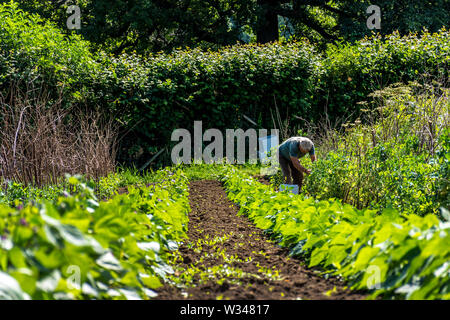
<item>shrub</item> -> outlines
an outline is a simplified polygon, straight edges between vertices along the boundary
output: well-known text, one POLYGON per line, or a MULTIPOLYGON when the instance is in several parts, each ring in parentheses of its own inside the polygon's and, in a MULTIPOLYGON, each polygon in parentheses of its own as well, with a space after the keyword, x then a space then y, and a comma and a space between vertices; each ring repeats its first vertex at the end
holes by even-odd
MULTIPOLYGON (((368 124, 364 124, 359 121, 345 125, 346 133, 340 136, 335 144, 335 149, 322 156, 315 164, 312 174, 306 179, 305 188, 306 192, 321 199, 337 198, 361 208, 368 207, 382 209, 390 206, 402 212, 423 215, 430 213, 437 213, 441 206, 448 207, 448 131, 449 121, 448 110, 449 104, 448 89, 429 91, 414 94, 410 87, 394 87, 375 94, 382 97, 382 104, 376 110, 368 111, 368 124)), ((318 142, 329 146, 329 141, 318 142)), ((335 137, 340 135, 329 135, 335 137)))
POLYGON ((358 116, 359 110, 358 102, 366 99, 367 95, 374 91, 399 82, 407 83, 414 80, 418 80, 422 77, 436 79, 448 79, 450 62, 450 34, 444 27, 440 32, 431 34, 425 31, 420 34, 415 33, 404 36, 394 33, 390 35, 367 37, 355 43, 342 43, 330 47, 323 62, 326 72, 317 87, 323 92, 323 98, 318 105, 325 105, 327 112, 332 115, 353 112, 358 116))
POLYGON ((50 88, 59 89, 54 91, 57 99, 61 87, 64 93, 63 103, 86 100, 92 93, 91 88, 92 74, 98 65, 89 49, 89 43, 83 40, 77 35, 66 36, 53 24, 45 21, 37 15, 30 14, 19 9, 16 3, 0 4, 0 90, 4 93, 10 88, 11 84, 19 84, 24 88, 39 88, 44 84, 50 88))

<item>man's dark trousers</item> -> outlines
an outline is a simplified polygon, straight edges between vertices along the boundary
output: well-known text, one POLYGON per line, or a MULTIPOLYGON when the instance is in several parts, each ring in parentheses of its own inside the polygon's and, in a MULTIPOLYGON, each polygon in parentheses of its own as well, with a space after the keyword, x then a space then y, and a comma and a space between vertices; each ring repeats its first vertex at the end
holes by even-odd
POLYGON ((296 169, 293 164, 292 161, 285 159, 280 153, 279 156, 279 161, 284 178, 284 183, 291 184, 293 184, 291 183, 298 185, 300 194, 301 190, 303 179, 303 173, 296 169))

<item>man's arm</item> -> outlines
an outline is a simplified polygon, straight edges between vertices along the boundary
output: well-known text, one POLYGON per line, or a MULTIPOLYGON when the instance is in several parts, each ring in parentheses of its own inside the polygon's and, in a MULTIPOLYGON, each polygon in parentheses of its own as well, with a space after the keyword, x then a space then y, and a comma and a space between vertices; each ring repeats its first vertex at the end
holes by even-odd
POLYGON ((311 171, 312 170, 308 170, 301 165, 299 159, 291 156, 290 158, 295 168, 301 172, 303 172, 309 174, 311 171))

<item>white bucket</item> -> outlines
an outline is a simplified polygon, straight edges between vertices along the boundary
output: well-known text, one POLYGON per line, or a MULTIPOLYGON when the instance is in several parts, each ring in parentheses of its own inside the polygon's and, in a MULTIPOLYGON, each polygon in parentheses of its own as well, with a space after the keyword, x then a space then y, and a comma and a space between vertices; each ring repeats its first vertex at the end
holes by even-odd
POLYGON ((299 194, 299 189, 298 185, 282 184, 280 184, 280 191, 288 190, 290 192, 295 194, 299 194))

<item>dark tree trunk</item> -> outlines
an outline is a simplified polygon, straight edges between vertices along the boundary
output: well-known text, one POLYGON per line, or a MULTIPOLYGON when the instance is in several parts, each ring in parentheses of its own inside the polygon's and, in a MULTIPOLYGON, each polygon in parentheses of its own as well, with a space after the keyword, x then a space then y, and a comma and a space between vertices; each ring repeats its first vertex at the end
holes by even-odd
POLYGON ((278 23, 278 16, 274 9, 274 7, 277 1, 275 0, 258 0, 259 10, 260 8, 261 12, 258 18, 257 43, 266 43, 279 40, 278 23))

